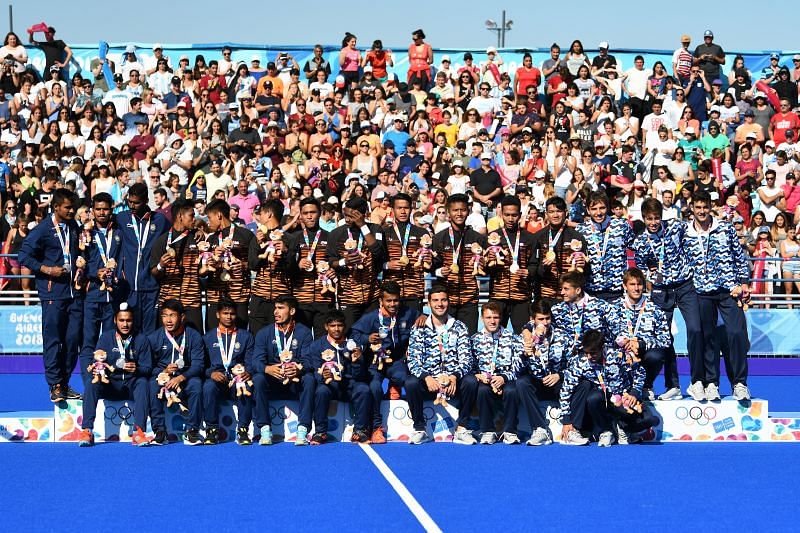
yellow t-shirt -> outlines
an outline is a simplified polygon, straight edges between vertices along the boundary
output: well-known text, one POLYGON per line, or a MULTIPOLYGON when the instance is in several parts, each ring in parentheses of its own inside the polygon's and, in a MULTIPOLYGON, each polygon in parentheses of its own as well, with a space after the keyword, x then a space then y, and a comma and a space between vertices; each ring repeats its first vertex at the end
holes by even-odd
POLYGON ((434 140, 440 132, 445 134, 448 147, 454 147, 457 141, 457 137, 459 129, 458 125, 452 124, 440 124, 435 127, 434 132, 434 140))

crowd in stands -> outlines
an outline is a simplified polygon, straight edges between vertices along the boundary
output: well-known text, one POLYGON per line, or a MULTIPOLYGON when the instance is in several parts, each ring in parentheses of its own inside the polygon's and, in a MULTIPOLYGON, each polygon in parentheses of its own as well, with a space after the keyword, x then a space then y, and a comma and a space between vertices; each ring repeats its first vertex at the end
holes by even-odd
MULTIPOLYGON (((314 337, 326 398, 352 395, 358 414, 356 441, 382 440, 380 420, 371 420, 384 377, 421 407, 420 383, 445 397, 461 387, 475 363, 494 393, 520 373, 523 327, 536 332, 534 301, 553 305, 558 367, 543 370, 542 377, 561 384, 562 411, 610 346, 619 346, 618 372, 612 379, 627 394, 626 375, 635 381, 634 407, 642 396, 653 399, 653 380, 663 364, 671 372, 675 359, 667 325, 677 305, 688 325, 693 399, 718 400, 719 352, 727 349, 735 397, 747 400, 747 339, 743 309, 752 293, 774 290, 765 278, 780 274, 789 293, 800 270, 800 247, 795 228, 800 203, 797 105, 800 55, 790 70, 776 58, 762 72, 749 72, 740 57, 729 59, 708 30, 696 48, 685 34, 671 64, 647 65, 640 55, 625 69, 603 41, 592 58, 575 39, 564 53, 555 43, 547 60, 535 67, 529 53, 513 72, 492 46, 478 57, 465 52, 460 69, 445 55, 438 65, 422 30, 413 31, 405 75, 389 72, 399 57, 376 39, 365 52, 348 32, 333 66, 319 45, 305 62, 283 51, 263 68, 257 55, 250 63, 235 63, 229 46, 214 60, 167 57, 158 43, 146 62, 130 44, 119 62, 96 58, 90 71, 63 79, 72 52, 50 26, 30 30, 30 44, 43 50, 47 63, 41 73, 31 67, 25 47, 13 32, 5 38, 0 93, 0 189, 5 210, 1 226, 11 274, 33 274, 43 309, 46 372, 53 402, 76 396, 63 375, 78 359, 88 377, 103 373, 91 357, 113 350, 126 320, 149 337, 153 368, 150 401, 154 427, 163 432, 162 389, 189 385, 193 445, 199 440, 199 398, 222 393, 215 384, 234 382, 225 353, 222 332, 238 326, 242 340, 269 331, 278 347, 291 343, 277 331, 294 316, 314 337), (429 339, 415 337, 410 325, 448 331, 455 320, 453 349, 474 349, 447 369, 452 381, 438 385, 424 355, 429 339), (479 315, 487 331, 502 335, 510 321, 505 379, 481 366, 481 352, 492 352, 482 340, 454 340, 478 332, 479 315), (381 345, 397 329, 407 336, 408 368, 420 381, 410 388, 406 375, 374 370, 388 357, 381 345), (358 340, 346 353, 375 364, 348 366, 350 389, 329 386, 337 371, 324 354, 339 354, 346 331, 358 340), (651 313, 649 343, 636 336, 629 312, 651 313), (491 304, 479 313, 477 278, 488 277, 491 304), (717 312, 730 332, 724 348, 713 343, 717 312), (206 333, 206 353, 222 350, 222 367, 209 360, 193 332, 206 333), (576 309, 594 314, 591 322, 566 325, 576 309), (182 375, 184 349, 192 352, 191 370, 182 375), (753 284, 747 255, 786 262, 753 261, 753 284), (444 284, 426 293, 426 275, 444 284), (411 314, 399 324, 397 301, 411 314), (640 300, 643 288, 653 288, 653 300, 640 300), (420 314, 427 299, 434 321, 420 314), (572 367, 572 352, 588 354, 572 367), (355 372, 373 372, 362 382, 355 372)), ((269 378, 296 378, 297 371, 269 370, 278 354, 263 346, 269 378)), ((325 401, 300 395, 308 425, 325 401)), ((256 400, 262 396, 264 367, 247 365, 246 377, 258 376, 256 400)), ((681 396, 676 373, 667 379, 667 399, 681 396)), ((565 418, 565 439, 582 443, 565 418)), ((652 420, 635 420, 633 433, 654 425, 652 420)), ((137 364, 122 360, 120 369, 138 373, 137 364)), ((484 390, 470 381, 463 390, 484 390)))

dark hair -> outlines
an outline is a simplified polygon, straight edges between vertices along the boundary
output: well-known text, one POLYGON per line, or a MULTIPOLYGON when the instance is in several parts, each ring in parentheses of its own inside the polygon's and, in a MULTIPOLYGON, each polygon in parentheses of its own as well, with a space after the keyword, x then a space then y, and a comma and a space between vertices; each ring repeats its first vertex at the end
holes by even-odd
POLYGON ((180 300, 172 298, 168 299, 161 304, 161 311, 170 310, 178 313, 179 314, 184 314, 185 310, 183 305, 180 300))
POLYGON ((713 205, 711 197, 709 193, 705 191, 699 190, 692 193, 691 199, 692 203, 701 202, 708 204, 709 206, 713 205))
POLYGON ((482 306, 481 313, 481 317, 487 311, 492 311, 498 314, 498 315, 502 315, 502 309, 499 302, 495 300, 490 300, 482 306))
POLYGON ((583 334, 583 348, 584 352, 592 354, 602 354, 604 343, 604 336, 601 331, 590 329, 583 334))
POLYGON ((230 219, 230 206, 225 200, 217 199, 213 199, 207 206, 205 212, 210 213, 216 212, 222 214, 225 219, 230 219))
POLYGON ((306 197, 308 198, 303 198, 299 203, 299 207, 301 210, 304 206, 308 205, 312 205, 314 206, 319 210, 317 211, 321 211, 321 208, 320 203, 316 198, 312 197, 306 197))
POLYGON ((401 293, 401 287, 396 281, 388 280, 382 283, 380 289, 381 295, 386 294, 390 294, 399 296, 401 293))
POLYGON ((285 305, 291 309, 296 310, 299 306, 297 299, 293 296, 289 295, 281 295, 276 297, 273 304, 281 304, 285 305))
POLYGON ((69 200, 74 202, 76 198, 75 194, 71 190, 64 188, 59 188, 55 190, 52 198, 51 203, 54 207, 60 205, 69 200))
POLYGON ((226 308, 236 310, 238 305, 227 295, 222 295, 219 300, 216 307, 216 311, 219 312, 226 308))
POLYGON ((93 207, 100 203, 106 203, 113 207, 114 202, 112 197, 109 193, 105 192, 101 192, 96 194, 92 198, 92 205, 93 207))
POLYGON ((367 202, 364 198, 358 197, 350 197, 345 203, 344 207, 354 210, 358 211, 363 214, 367 213, 369 207, 367 202))
POLYGON ((470 201, 467 195, 462 193, 457 193, 448 197, 445 204, 447 208, 451 207, 454 203, 463 203, 469 205, 470 201))
POLYGON ((128 197, 132 196, 147 201, 149 197, 148 189, 146 184, 137 182, 131 185, 128 191, 128 197))
POLYGON ((346 318, 343 312, 337 309, 333 309, 327 313, 325 317, 324 324, 327 325, 336 322, 346 323, 346 318))
POLYGON ((425 37, 426 37, 424 32, 422 29, 418 29, 413 32, 412 31, 412 36, 416 35, 417 36, 421 39, 425 39, 425 37))
POLYGON ((449 296, 447 288, 444 284, 438 283, 434 283, 431 287, 428 293, 429 302, 432 295, 438 293, 444 293, 449 296))
POLYGON ((352 38, 356 38, 356 36, 350 32, 346 32, 344 37, 342 41, 342 48, 346 47, 348 43, 348 41, 352 38))
POLYGON ((409 194, 403 193, 398 193, 391 198, 391 204, 393 208, 395 204, 398 200, 404 201, 406 201, 411 205, 413 205, 413 201, 409 194))
POLYGON ((545 202, 545 210, 551 206, 555 207, 561 211, 567 211, 567 206, 565 201, 562 197, 554 196, 550 198, 545 202))
POLYGON ((283 203, 279 200, 271 199, 263 203, 261 207, 261 214, 270 213, 278 220, 282 220, 285 208, 283 203))
POLYGON ((511 206, 515 206, 521 209, 521 201, 517 196, 513 195, 505 195, 500 201, 501 209, 502 211, 502 207, 511 206))
POLYGON ((174 201, 170 207, 173 220, 177 219, 180 214, 185 211, 193 210, 193 204, 189 202, 184 199, 179 199, 174 201))
POLYGON ((663 214, 663 206, 659 200, 655 198, 650 197, 645 199, 642 203, 641 208, 641 212, 643 217, 647 215, 656 214, 660 216, 663 214))
POLYGON ((551 315, 552 311, 550 303, 546 300, 540 299, 533 302, 531 306, 531 310, 530 315, 531 317, 537 314, 551 315))
POLYGON ((562 275, 560 279, 561 284, 568 283, 574 287, 578 287, 583 288, 586 280, 584 275, 577 271, 568 271, 562 275))
POLYGON ((587 199, 586 204, 587 207, 591 207, 592 205, 597 203, 601 203, 605 206, 607 210, 610 209, 610 205, 608 196, 604 192, 600 191, 593 191, 587 199))
POLYGON ((643 284, 645 283, 645 278, 644 274, 640 269, 633 267, 626 270, 623 276, 623 283, 628 283, 626 282, 632 279, 637 280, 643 284))

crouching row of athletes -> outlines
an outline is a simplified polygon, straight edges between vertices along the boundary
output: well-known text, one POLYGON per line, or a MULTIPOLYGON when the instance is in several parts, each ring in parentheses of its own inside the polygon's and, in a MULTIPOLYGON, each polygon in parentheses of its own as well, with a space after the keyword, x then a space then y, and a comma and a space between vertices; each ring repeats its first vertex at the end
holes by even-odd
POLYGON ((86 371, 81 446, 92 446, 97 402, 100 398, 133 399, 134 445, 168 444, 165 408, 176 403, 186 420, 183 442, 188 445, 219 443, 220 403, 232 399, 238 408, 236 443, 247 446, 256 437, 260 445, 271 445, 270 403, 294 399, 299 403, 296 445, 327 443, 330 400, 350 401, 355 421, 351 442, 378 444, 386 442, 380 402, 399 398, 403 387, 414 427, 408 442, 418 444, 431 441, 422 408, 426 399, 445 405, 452 401, 460 408, 453 441, 460 444, 492 443, 520 444, 517 428, 520 407, 527 415, 532 432, 528 445, 545 445, 554 442, 540 402, 550 400, 559 402, 563 444, 582 445, 595 438, 600 446, 638 441, 659 422, 642 403, 661 369, 671 341, 666 314, 643 294, 646 277, 635 267, 624 274, 624 296, 610 303, 584 293, 584 276, 577 271, 564 273, 561 280, 561 302, 535 301, 521 336, 501 324, 501 306, 491 300, 481 308, 483 331, 470 335, 465 324, 449 315, 449 298, 445 286, 435 284, 428 293, 429 316, 400 304, 400 286, 391 280, 382 283, 378 309, 361 316, 348 333, 343 312, 331 310, 324 319, 325 334, 314 339, 309 329, 294 319, 299 305, 291 295, 275 299, 274 322, 254 335, 236 326, 236 303, 223 299, 216 308, 219 326, 204 336, 185 324, 185 311, 179 300, 166 300, 160 309, 161 327, 148 335, 135 333, 133 312, 124 304, 115 315, 115 330, 103 332, 97 343, 94 362, 86 371), (478 440, 469 428, 470 415, 477 408, 479 420, 478 440), (495 428, 500 405, 503 413, 502 431, 495 428), (143 431, 149 415, 153 436, 143 431))

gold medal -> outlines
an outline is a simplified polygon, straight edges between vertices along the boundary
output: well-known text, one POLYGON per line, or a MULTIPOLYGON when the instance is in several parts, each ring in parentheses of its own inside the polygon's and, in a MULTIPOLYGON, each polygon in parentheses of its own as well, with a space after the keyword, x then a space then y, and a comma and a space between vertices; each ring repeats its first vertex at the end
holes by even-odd
POLYGON ((450 272, 453 273, 458 274, 459 272, 459 268, 458 264, 452 264, 450 267, 450 272))
POLYGON ((546 260, 551 262, 555 260, 556 258, 556 253, 552 250, 550 250, 546 253, 545 258, 546 260))
POLYGON ((171 256, 169 257, 174 257, 176 256, 176 252, 174 248, 170 247, 167 247, 166 250, 167 255, 171 256))
POLYGON ((220 276, 221 281, 224 282, 229 282, 231 279, 231 275, 228 271, 224 270, 223 271, 220 276))
POLYGON ((404 266, 408 265, 409 261, 409 257, 405 255, 404 255, 399 258, 399 263, 404 266))

